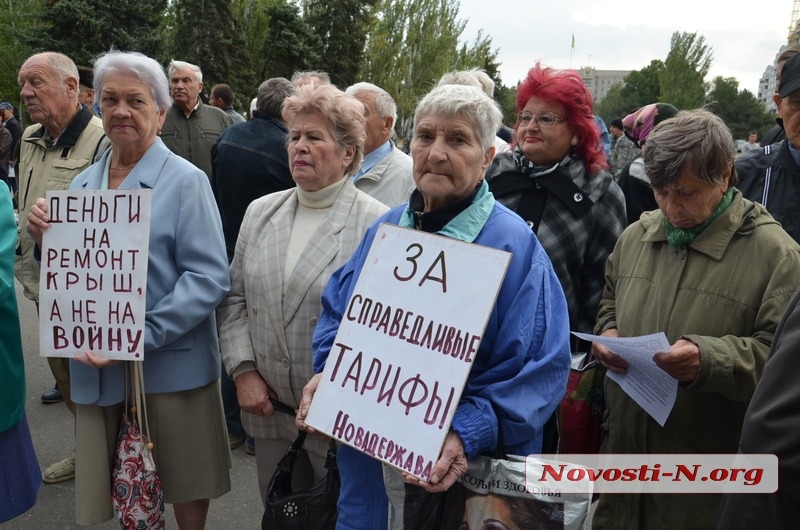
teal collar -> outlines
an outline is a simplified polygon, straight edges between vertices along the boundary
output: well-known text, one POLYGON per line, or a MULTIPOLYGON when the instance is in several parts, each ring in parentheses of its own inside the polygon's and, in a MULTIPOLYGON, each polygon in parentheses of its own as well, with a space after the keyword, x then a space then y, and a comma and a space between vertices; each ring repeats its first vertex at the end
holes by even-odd
MULTIPOLYGON (((494 207, 495 199, 493 195, 489 190, 487 182, 483 180, 470 206, 455 217, 440 230, 438 234, 467 242, 474 242, 488 220, 494 207)), ((416 228, 414 222, 414 214, 410 205, 406 205, 399 222, 399 226, 412 229, 416 228)))

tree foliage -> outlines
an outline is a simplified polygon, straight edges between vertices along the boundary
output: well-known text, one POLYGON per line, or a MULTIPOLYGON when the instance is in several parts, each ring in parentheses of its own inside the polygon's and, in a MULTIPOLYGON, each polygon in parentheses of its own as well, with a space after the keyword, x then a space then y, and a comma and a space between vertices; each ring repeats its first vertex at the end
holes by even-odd
POLYGON ((670 51, 664 63, 664 67, 658 74, 660 97, 662 101, 668 102, 680 109, 691 109, 701 106, 704 102, 706 91, 704 80, 710 68, 713 58, 712 50, 705 44, 705 37, 696 33, 676 32, 672 35, 670 51))
POLYGON ((113 48, 128 51, 137 51, 158 59, 163 58, 165 50, 165 35, 162 29, 162 21, 167 5, 167 0, 45 0, 42 4, 40 24, 29 33, 27 43, 32 49, 58 51, 66 54, 78 64, 90 66, 98 55, 113 48))
POLYGON ((723 119, 731 130, 734 138, 746 139, 751 130, 756 130, 760 138, 773 124, 773 117, 749 90, 739 90, 739 83, 733 78, 716 77, 711 84, 711 89, 706 98, 706 104, 709 109, 723 119))
POLYGON ((40 14, 42 4, 41 0, 3 0, 0 4, 0 19, 4 20, 0 28, 0 98, 13 103, 15 109, 21 106, 17 81, 17 73, 24 60, 34 52, 30 44, 34 34, 38 32, 38 28, 42 21, 40 14))
POLYGON ((680 109, 690 109, 702 106, 707 92, 704 80, 712 64, 713 56, 711 49, 705 44, 705 37, 696 33, 674 32, 671 39, 671 48, 665 61, 655 59, 645 68, 629 73, 622 84, 616 84, 596 106, 596 113, 608 122, 612 119, 624 116, 644 105, 657 102, 669 103, 680 109))
MULTIPOLYGON (((174 0, 172 6, 174 14, 174 26, 171 32, 169 46, 170 58, 199 65, 203 73, 203 80, 206 94, 213 84, 224 83, 230 85, 236 94, 252 94, 258 83, 251 68, 242 52, 245 47, 243 34, 238 21, 233 15, 230 0, 174 0)), ((235 104, 241 111, 249 99, 245 96, 237 98, 235 104)))
POLYGON ((378 15, 369 33, 360 78, 380 86, 393 95, 398 107, 398 118, 396 129, 401 137, 407 137, 411 129, 414 108, 421 97, 433 88, 442 74, 452 70, 478 67, 483 68, 497 81, 497 52, 491 48, 491 38, 480 33, 473 44, 459 47, 459 39, 467 22, 458 18, 459 7, 457 0, 382 0, 376 7, 378 15))
POLYGON ((378 0, 306 0, 303 18, 317 37, 319 62, 319 69, 326 71, 331 75, 332 82, 344 88, 358 81, 358 74, 364 58, 365 37, 373 20, 373 12, 378 0))
MULTIPOLYGON (((95 56, 111 48, 141 51, 166 65, 171 58, 197 63, 202 68, 207 89, 219 82, 229 83, 240 96, 234 104, 242 110, 262 80, 277 76, 290 77, 295 70, 324 69, 341 89, 363 79, 385 88, 398 102, 397 130, 401 137, 409 135, 414 107, 447 70, 482 68, 495 80, 495 98, 503 109, 506 124, 514 124, 516 88, 504 86, 499 74, 500 64, 490 36, 480 31, 472 43, 461 41, 466 22, 459 18, 459 0, 1 0, 0 13, 5 23, 0 29, 0 98, 19 102, 16 74, 24 59, 36 51, 57 50, 88 66, 95 56)), ((702 34, 674 32, 666 59, 653 59, 648 66, 632 72, 597 104, 595 112, 608 122, 646 104, 661 101, 686 109, 706 105, 726 120, 736 137, 744 138, 749 130, 766 131, 773 119, 748 91, 740 91, 734 78, 716 78, 707 87, 703 84, 714 57, 702 34)))
POLYGON ((268 16, 268 38, 263 44, 262 56, 264 60, 258 77, 261 81, 273 77, 281 77, 290 78, 295 71, 314 69, 321 69, 319 56, 317 51, 320 47, 319 38, 302 18, 297 6, 282 2, 265 9, 268 16))
POLYGON ((626 76, 623 83, 613 86, 602 100, 596 105, 595 112, 609 124, 613 119, 623 117, 644 105, 660 101, 659 74, 665 67, 664 63, 659 60, 653 60, 648 66, 638 71, 632 71, 626 76))
MULTIPOLYGON (((246 62, 253 71, 253 76, 258 83, 266 79, 265 59, 263 55, 270 36, 269 24, 271 19, 269 11, 273 6, 286 6, 286 0, 232 0, 231 5, 231 11, 234 18, 239 22, 238 26, 243 38, 244 46, 240 51, 246 62)), ((256 87, 252 87, 250 92, 254 94, 256 87)))

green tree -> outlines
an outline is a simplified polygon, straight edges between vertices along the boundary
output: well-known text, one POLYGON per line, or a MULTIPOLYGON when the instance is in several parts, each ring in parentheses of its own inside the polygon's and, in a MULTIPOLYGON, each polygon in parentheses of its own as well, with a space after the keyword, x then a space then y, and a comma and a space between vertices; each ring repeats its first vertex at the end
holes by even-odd
MULTIPOLYGON (((252 76, 257 84, 270 77, 267 73, 264 51, 269 39, 270 9, 276 6, 287 6, 287 0, 233 0, 231 4, 231 11, 234 18, 238 23, 244 42, 244 46, 240 51, 247 69, 252 70, 252 76)), ((248 90, 248 95, 255 94, 257 86, 253 86, 248 90)))
POLYGON ((501 65, 498 61, 498 50, 493 47, 491 37, 485 34, 480 29, 472 43, 464 43, 459 50, 455 68, 466 70, 477 68, 484 70, 492 79, 495 83, 494 98, 500 106, 503 113, 505 123, 512 126, 516 120, 516 109, 515 104, 516 88, 510 88, 504 85, 500 75, 499 69, 501 65))
POLYGON ((34 52, 29 43, 33 39, 33 34, 38 32, 38 25, 42 23, 39 13, 42 6, 41 0, 3 0, 0 4, 0 18, 4 22, 0 27, 0 99, 6 100, 14 104, 15 109, 21 106, 17 81, 17 73, 24 60, 34 52))
POLYGON ((704 102, 706 91, 704 79, 710 68, 713 58, 712 49, 705 44, 705 37, 696 33, 676 32, 672 35, 670 51, 664 63, 664 69, 659 72, 659 91, 661 100, 672 104, 680 109, 691 109, 701 106, 704 102))
POLYGON ((773 120, 772 116, 749 90, 739 90, 739 85, 737 80, 733 78, 716 77, 711 84, 711 89, 706 98, 706 104, 710 110, 722 118, 731 130, 734 138, 745 139, 751 130, 757 131, 760 137, 771 127, 773 120))
POLYGON ((638 71, 631 72, 625 79, 625 92, 629 100, 629 107, 630 111, 645 105, 663 100, 660 93, 659 78, 662 72, 665 68, 665 63, 660 60, 652 60, 649 65, 638 71))
MULTIPOLYGON (((171 58, 197 64, 203 72, 203 80, 206 90, 218 83, 225 83, 230 85, 236 94, 250 94, 254 92, 258 82, 246 58, 241 51, 245 48, 244 37, 238 22, 232 13, 230 0, 174 0, 172 6, 174 15, 174 26, 171 32, 169 48, 171 58)), ((245 97, 238 97, 235 104, 241 111, 244 107, 245 97)))
POLYGON ((630 72, 625 78, 623 82, 613 86, 602 100, 596 105, 595 112, 599 115, 608 123, 615 118, 622 118, 642 106, 659 101, 664 101, 660 98, 659 79, 659 74, 665 67, 663 62, 659 60, 653 60, 648 66, 640 70, 630 72))
POLYGON ((501 107, 503 114, 503 120, 505 125, 513 128, 517 120, 516 103, 516 87, 508 87, 502 84, 498 84, 495 88, 494 98, 501 107))
POLYGON ((486 68, 490 76, 497 73, 496 52, 492 51, 490 38, 481 34, 473 45, 459 47, 459 39, 464 29, 466 22, 458 18, 459 6, 457 0, 381 0, 377 7, 377 17, 368 36, 364 62, 360 78, 380 86, 393 95, 398 107, 398 117, 396 129, 401 138, 408 136, 412 125, 413 112, 419 99, 434 87, 441 75, 451 70, 478 67, 486 68))
POLYGON ((165 37, 161 22, 167 6, 167 0, 45 0, 42 4, 41 23, 28 38, 28 45, 35 49, 59 51, 66 54, 78 64, 90 66, 96 56, 112 48, 128 51, 138 51, 161 60, 165 51, 165 37))
POLYGON ((320 60, 317 51, 320 46, 318 42, 319 38, 300 16, 299 8, 295 5, 282 2, 266 8, 265 12, 268 18, 267 33, 268 37, 262 45, 261 56, 264 60, 258 62, 257 79, 263 80, 273 77, 283 77, 290 78, 294 72, 311 69, 319 69, 320 60))
POLYGON ((328 72, 333 82, 343 88, 358 81, 358 74, 364 58, 365 37, 373 21, 373 12, 378 0, 306 0, 303 18, 319 38, 318 43, 319 69, 328 72))

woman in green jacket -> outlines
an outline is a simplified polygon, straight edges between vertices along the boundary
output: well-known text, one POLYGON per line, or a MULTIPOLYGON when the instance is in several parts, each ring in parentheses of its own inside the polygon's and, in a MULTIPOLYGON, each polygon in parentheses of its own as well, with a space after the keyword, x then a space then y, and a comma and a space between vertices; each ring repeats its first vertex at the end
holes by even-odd
MULTIPOLYGON (((605 378, 606 414, 601 452, 611 454, 662 453, 728 454, 737 452, 743 418, 766 359, 777 326, 792 295, 800 283, 800 248, 761 205, 746 200, 736 188, 733 139, 723 120, 704 110, 685 111, 659 124, 649 136, 644 158, 660 209, 646 214, 622 233, 606 265, 606 282, 595 331, 605 336, 635 337, 664 331, 672 347, 668 352, 653 352, 656 365, 679 381, 676 403, 662 428, 614 382, 605 378)), ((617 494, 601 496, 593 521, 594 528, 635 529, 658 528, 713 528, 722 494, 617 494)), ((611 372, 625 373, 627 366, 621 357, 596 343, 592 351, 611 372)))
POLYGON ((18 311, 14 280, 14 250, 17 238, 17 229, 8 188, 4 184, 0 186, 0 524, 28 510, 34 505, 41 482, 41 476, 24 411, 26 393, 25 377, 18 311))

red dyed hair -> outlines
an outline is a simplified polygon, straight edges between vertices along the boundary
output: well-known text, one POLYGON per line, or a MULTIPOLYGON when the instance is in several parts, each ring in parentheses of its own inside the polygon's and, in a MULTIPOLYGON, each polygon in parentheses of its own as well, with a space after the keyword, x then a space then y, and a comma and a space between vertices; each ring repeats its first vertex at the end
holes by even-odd
MULTIPOLYGON (((600 141, 600 136, 594 118, 592 97, 579 74, 573 70, 559 70, 543 67, 538 61, 535 66, 529 70, 525 80, 517 87, 516 104, 517 112, 521 112, 531 97, 535 96, 565 108, 565 119, 571 126, 577 139, 577 145, 571 147, 572 153, 585 164, 588 175, 606 167, 605 156, 600 141)), ((515 124, 515 131, 519 125, 515 124)))

